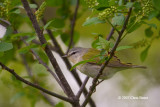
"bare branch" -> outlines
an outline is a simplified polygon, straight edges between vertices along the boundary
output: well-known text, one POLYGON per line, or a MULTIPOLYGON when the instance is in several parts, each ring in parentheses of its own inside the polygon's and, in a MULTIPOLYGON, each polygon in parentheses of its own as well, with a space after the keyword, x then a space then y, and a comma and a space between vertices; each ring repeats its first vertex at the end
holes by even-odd
POLYGON ((86 98, 81 107, 85 107, 88 102, 89 99, 93 93, 94 89, 95 91, 97 80, 98 82, 98 78, 102 75, 104 69, 107 65, 114 54, 115 51, 117 47, 120 42, 122 36, 126 28, 127 24, 129 20, 129 18, 131 14, 132 8, 130 8, 128 12, 128 15, 127 15, 123 26, 121 32, 120 30, 119 35, 117 39, 115 44, 110 53, 110 56, 108 60, 106 61, 105 62, 101 67, 101 68, 98 73, 96 77, 93 79, 92 86, 91 86, 88 94, 86 98))
POLYGON ((113 26, 109 34, 106 39, 107 40, 109 41, 114 33, 114 29, 113 26))
POLYGON ((79 0, 77 0, 77 1, 74 13, 73 17, 71 21, 71 28, 70 37, 70 41, 67 52, 67 54, 74 43, 74 31, 76 20, 76 19, 78 12, 79 4, 79 0))
POLYGON ((28 85, 40 90, 50 95, 58 98, 65 101, 72 103, 73 101, 70 99, 66 97, 62 96, 50 91, 43 88, 36 84, 34 84, 26 80, 21 77, 16 73, 15 74, 14 70, 9 68, 0 62, 0 64, 2 68, 3 69, 7 70, 9 72, 19 80, 28 85))
MULTIPOLYGON (((36 80, 35 79, 33 76, 32 72, 26 60, 26 58, 24 54, 19 55, 22 57, 22 60, 26 69, 29 76, 33 81, 35 83, 39 85, 38 81, 36 80)), ((55 105, 55 103, 51 98, 50 99, 48 95, 41 91, 40 90, 41 95, 53 106, 55 105)))
MULTIPOLYGON (((54 37, 54 35, 53 35, 51 30, 48 29, 46 30, 48 34, 51 39, 51 40, 54 45, 54 47, 57 49, 55 49, 57 53, 61 56, 66 65, 68 70, 70 70, 72 66, 71 64, 66 57, 62 57, 64 54, 60 46, 54 37)), ((71 73, 78 84, 80 87, 82 84, 82 82, 76 70, 74 68, 71 72, 71 73)), ((92 107, 96 107, 95 102, 90 98, 89 102, 91 106, 92 107)), ((85 97, 88 93, 88 92, 86 88, 85 87, 83 94, 84 92, 85 97)), ((42 17, 42 21, 44 25, 46 24, 46 20, 43 18, 42 17)), ((35 2, 35 0, 31 0, 32 3, 37 4, 38 7, 38 3, 35 2)))
POLYGON ((79 90, 76 96, 78 99, 79 99, 81 95, 85 88, 85 86, 87 83, 89 79, 89 77, 87 76, 84 81, 79 90))
POLYGON ((119 35, 120 31, 115 27, 117 26, 115 26, 111 23, 109 19, 106 19, 108 23, 112 26, 113 29, 114 27, 115 32, 116 30, 119 35))
MULTIPOLYGON (((42 60, 38 55, 33 49, 30 49, 32 53, 36 58, 39 62, 39 63, 43 65, 47 70, 54 78, 61 87, 66 94, 65 89, 62 84, 60 80, 59 82, 59 79, 58 79, 56 74, 50 69, 46 63, 42 61, 42 60)), ((30 46, 29 45, 25 40, 25 39, 21 37, 21 39, 25 44, 26 46, 30 46)))
MULTIPOLYGON (((54 68, 57 75, 63 85, 65 89, 65 92, 67 92, 67 96, 74 99, 75 97, 75 96, 72 90, 63 74, 57 62, 50 49, 48 45, 46 45, 45 49, 44 49, 47 55, 48 56, 51 63, 54 68)), ((28 3, 27 0, 21 0, 22 3, 27 13, 27 14, 29 17, 35 30, 40 41, 42 45, 45 44, 47 44, 47 42, 45 38, 44 37, 42 30, 41 30, 39 25, 34 14, 32 13, 31 8, 30 8, 28 3)))
POLYGON ((24 65, 25 65, 25 67, 29 76, 29 77, 33 77, 33 75, 29 66, 27 62, 24 54, 20 54, 21 57, 24 65))

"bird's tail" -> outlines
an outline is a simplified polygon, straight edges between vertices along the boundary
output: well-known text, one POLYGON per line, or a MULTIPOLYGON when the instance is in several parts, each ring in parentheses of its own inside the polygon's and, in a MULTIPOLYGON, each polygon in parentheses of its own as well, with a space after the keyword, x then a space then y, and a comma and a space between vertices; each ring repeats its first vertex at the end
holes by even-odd
POLYGON ((134 65, 132 65, 132 68, 141 68, 146 69, 148 67, 144 66, 134 65))

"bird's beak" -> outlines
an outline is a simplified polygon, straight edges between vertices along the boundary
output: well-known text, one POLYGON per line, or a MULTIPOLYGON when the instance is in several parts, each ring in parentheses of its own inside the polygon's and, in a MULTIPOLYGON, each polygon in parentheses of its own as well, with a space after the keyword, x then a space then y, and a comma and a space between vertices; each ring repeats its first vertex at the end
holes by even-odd
POLYGON ((66 54, 61 57, 68 57, 68 55, 66 54))

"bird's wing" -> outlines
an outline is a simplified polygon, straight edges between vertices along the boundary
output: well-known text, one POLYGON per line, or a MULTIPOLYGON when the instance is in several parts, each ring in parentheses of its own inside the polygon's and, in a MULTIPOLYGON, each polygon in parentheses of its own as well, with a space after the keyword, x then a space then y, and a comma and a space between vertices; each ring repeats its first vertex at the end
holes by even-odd
POLYGON ((130 67, 128 68, 132 67, 132 63, 122 63, 120 60, 120 58, 119 60, 117 56, 113 56, 111 60, 109 62, 107 66, 112 67, 130 67))
MULTIPOLYGON (((88 63, 93 64, 100 65, 102 64, 98 64, 100 61, 101 60, 100 57, 95 57, 98 55, 100 55, 100 51, 95 49, 89 49, 87 53, 90 53, 88 54, 84 54, 83 59, 84 60, 85 59, 86 60, 93 59, 93 60, 88 62, 88 63)), ((121 59, 119 59, 115 56, 113 56, 111 60, 110 60, 108 65, 106 66, 113 67, 132 67, 132 64, 130 63, 123 63, 119 60, 121 59)))
MULTIPOLYGON (((110 67, 117 67, 132 68, 147 68, 144 66, 134 65, 131 63, 122 63, 120 60, 120 58, 119 60, 117 56, 113 56, 111 60, 109 62, 107 66, 110 67)), ((89 55, 87 54, 84 55, 82 59, 85 60, 83 59, 87 60, 92 59, 94 60, 87 62, 88 63, 98 65, 102 65, 104 63, 101 63, 99 64, 100 60, 101 61, 100 57, 96 57, 94 56, 100 55, 100 51, 95 49, 90 49, 89 51, 88 49, 89 55)))

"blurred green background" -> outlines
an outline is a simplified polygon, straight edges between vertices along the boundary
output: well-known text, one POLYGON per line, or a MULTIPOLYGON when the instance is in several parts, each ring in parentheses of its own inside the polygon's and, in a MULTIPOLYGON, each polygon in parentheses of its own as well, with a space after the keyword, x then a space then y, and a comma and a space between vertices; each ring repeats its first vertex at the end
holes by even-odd
MULTIPOLYGON (((147 67, 147 69, 132 69, 119 72, 110 79, 105 81, 97 87, 96 92, 92 97, 96 103, 97 107, 148 107, 159 107, 160 103, 159 101, 160 97, 160 70, 159 66, 160 62, 160 44, 159 39, 155 39, 152 43, 151 47, 149 49, 147 57, 143 63, 140 59, 140 53, 147 47, 142 47, 129 49, 120 51, 115 54, 124 62, 128 62, 139 65, 143 65, 147 67), (149 98, 144 100, 128 99, 117 99, 120 97, 128 97, 126 96, 132 97, 136 97, 143 96, 149 98)), ((39 91, 28 86, 18 81, 10 74, 6 71, 2 70, 4 71, 0 71, 0 107, 52 107, 42 96, 39 91)), ((102 34, 105 38, 109 33, 112 27, 108 24, 98 24, 90 26, 81 26, 87 18, 91 11, 87 10, 82 14, 80 14, 76 22, 75 30, 79 36, 79 40, 75 46, 86 47, 90 48, 92 43, 95 39, 98 34, 102 34)), ((36 61, 33 63, 29 63, 29 65, 36 76, 35 77, 40 83, 40 85, 58 93, 64 94, 60 88, 55 82, 53 78, 49 75, 45 68, 36 61)), ((145 35, 145 29, 149 26, 143 25, 132 33, 127 35, 122 41, 119 45, 130 45, 134 43, 144 39, 149 42, 149 39, 145 35)), ((28 79, 25 67, 22 65, 22 60, 17 52, 16 59, 14 59, 7 64, 10 68, 14 69, 17 73, 26 79, 28 79)), ((62 64, 61 68, 75 93, 78 91, 78 87, 76 83, 64 64, 61 58, 55 53, 54 54, 56 57, 61 66, 62 64)), ((44 18, 48 20, 59 16, 56 16, 56 8, 48 7, 45 12, 44 18)), ((157 29, 153 29, 153 37, 160 35, 158 31, 160 28, 160 21, 155 18, 147 22, 149 23, 154 23, 157 25, 157 29)), ((33 30, 27 23, 23 23, 18 30, 21 32, 29 32, 33 30)), ((55 102, 55 104, 59 103, 60 106, 56 107, 69 107, 70 105, 64 102, 60 103, 61 101, 53 97, 49 97, 55 102)), ((60 37, 60 35, 57 35, 56 38, 61 46, 65 53, 67 49, 67 47, 63 42, 60 37)), ((68 19, 64 28, 63 29, 64 32, 68 32, 70 23, 68 19)), ((79 74, 84 81, 85 76, 79 72, 79 74)), ((87 8, 80 7, 79 12, 86 9, 87 8)), ((91 84, 91 78, 87 86, 88 88, 91 84)), ((115 39, 117 36, 117 32, 114 35, 115 39)), ((38 1, 40 3, 42 2, 38 1)))

